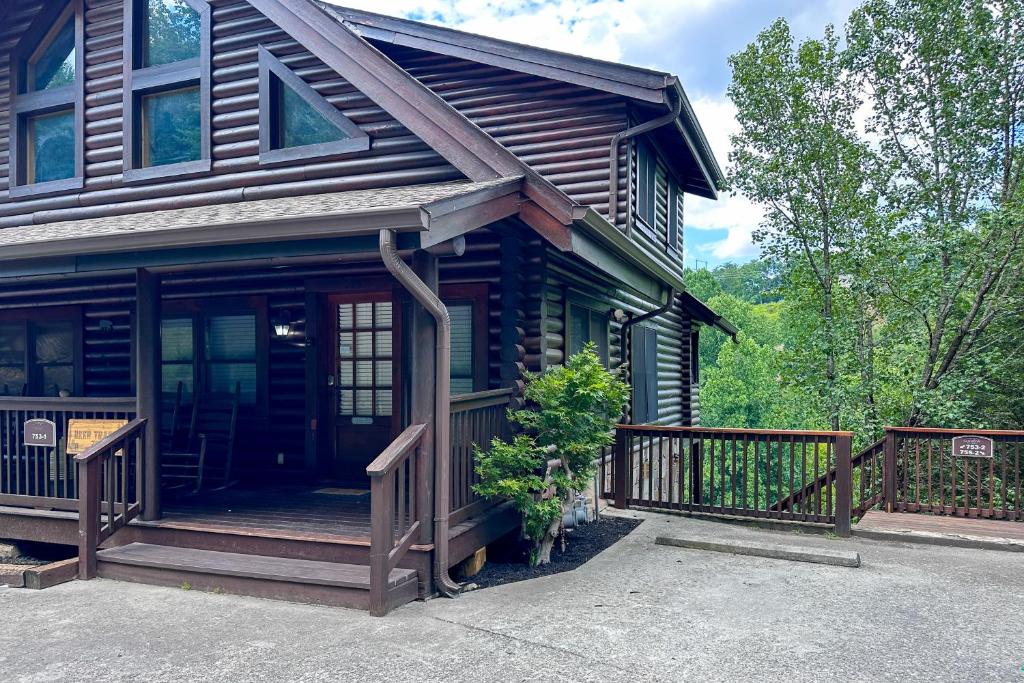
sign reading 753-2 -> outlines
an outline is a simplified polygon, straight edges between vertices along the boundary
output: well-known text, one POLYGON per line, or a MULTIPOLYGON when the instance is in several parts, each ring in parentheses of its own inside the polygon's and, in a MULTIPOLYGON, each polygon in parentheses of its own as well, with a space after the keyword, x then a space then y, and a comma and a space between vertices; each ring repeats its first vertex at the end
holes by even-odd
POLYGON ((968 436, 958 436, 952 439, 952 457, 988 458, 992 458, 994 454, 993 443, 992 439, 987 437, 967 435, 968 436))

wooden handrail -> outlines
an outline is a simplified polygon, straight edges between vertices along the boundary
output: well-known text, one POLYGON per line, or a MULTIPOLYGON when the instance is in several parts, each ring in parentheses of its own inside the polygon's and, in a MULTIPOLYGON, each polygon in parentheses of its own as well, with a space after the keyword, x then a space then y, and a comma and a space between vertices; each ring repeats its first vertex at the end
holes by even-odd
POLYGON ((4 396, 0 395, 0 411, 19 410, 72 412, 76 411, 97 412, 135 412, 137 403, 135 397, 119 397, 111 398, 89 397, 36 397, 4 396))
MULTIPOLYGON (((832 481, 836 475, 834 470, 830 470, 821 475, 800 490, 793 493, 778 503, 779 510, 791 510, 796 503, 832 481)), ((855 468, 863 463, 866 458, 881 450, 884 444, 884 437, 866 447, 851 458, 851 467, 855 468)))
POLYGON ((1008 430, 961 429, 939 428, 909 427, 884 427, 886 432, 921 434, 950 435, 950 436, 963 435, 1000 436, 1019 437, 1024 438, 1024 431, 1008 430))
POLYGON ((764 436, 797 436, 820 437, 853 437, 855 433, 848 431, 819 431, 797 430, 752 429, 732 428, 711 428, 699 426, 672 426, 650 425, 619 424, 614 428, 618 430, 648 432, 664 432, 704 434, 709 435, 714 434, 764 436))
POLYGON ((147 418, 136 418, 127 424, 93 445, 74 457, 75 461, 80 464, 86 464, 99 457, 113 446, 136 435, 136 433, 144 428, 147 422, 147 418))
POLYGON ((380 478, 390 474, 408 452, 417 446, 427 428, 426 424, 414 424, 406 428, 366 469, 367 475, 371 478, 380 478))
POLYGON ((451 400, 451 413, 463 412, 480 408, 506 404, 509 400, 513 393, 513 388, 498 388, 500 389, 489 390, 453 396, 451 400))

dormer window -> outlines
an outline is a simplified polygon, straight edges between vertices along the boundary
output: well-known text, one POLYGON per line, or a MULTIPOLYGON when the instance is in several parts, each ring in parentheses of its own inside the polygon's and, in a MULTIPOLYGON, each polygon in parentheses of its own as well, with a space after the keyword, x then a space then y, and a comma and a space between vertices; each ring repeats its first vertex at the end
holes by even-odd
POLYGON ((82 49, 84 31, 81 0, 76 0, 49 13, 44 13, 30 26, 13 55, 12 93, 11 197, 18 197, 59 192, 81 188, 84 165, 84 153, 81 140, 83 125, 83 93, 79 76, 83 70, 82 49))
POLYGON ((125 28, 131 38, 126 44, 126 63, 132 67, 125 77, 124 176, 126 183, 202 174, 210 170, 209 66, 210 6, 201 0, 128 0, 125 4, 125 28))
POLYGON ((328 158, 370 149, 370 139, 367 134, 310 85, 262 46, 259 52, 260 123, 260 162, 269 165, 300 160, 328 158))

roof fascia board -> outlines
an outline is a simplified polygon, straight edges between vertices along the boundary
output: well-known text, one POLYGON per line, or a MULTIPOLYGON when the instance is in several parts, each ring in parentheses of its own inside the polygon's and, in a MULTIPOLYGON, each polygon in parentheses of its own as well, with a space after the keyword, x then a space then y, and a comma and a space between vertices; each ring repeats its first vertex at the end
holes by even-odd
POLYGON ((592 209, 589 209, 584 219, 576 223, 577 229, 573 231, 572 251, 585 247, 581 237, 589 237, 621 256, 625 260, 660 282, 681 291, 685 286, 681 276, 669 270, 645 254, 638 244, 627 236, 592 209))
POLYGON ((698 321, 716 328, 736 340, 739 330, 729 321, 718 314, 704 303, 688 292, 682 290, 681 297, 683 307, 695 317, 698 321))
POLYGON ((588 264, 617 281, 619 286, 627 288, 651 301, 660 300, 664 288, 659 279, 630 261, 604 246, 595 239, 577 230, 573 235, 573 253, 588 264))
POLYGON ((128 240, 124 234, 105 235, 0 246, 0 261, 28 258, 46 258, 60 256, 140 251, 188 246, 218 246, 273 241, 374 234, 383 224, 395 230, 422 231, 424 218, 419 206, 389 210, 375 210, 337 215, 328 214, 275 220, 264 222, 247 222, 230 225, 200 225, 149 232, 133 233, 128 240))
POLYGON ((348 19, 345 23, 365 38, 463 59, 541 77, 573 84, 652 103, 664 102, 664 83, 658 88, 645 87, 539 62, 501 54, 459 43, 445 41, 437 37, 428 37, 413 30, 404 29, 385 29, 348 19))
POLYGON ((676 80, 673 87, 682 104, 682 114, 676 121, 676 126, 698 163, 711 189, 710 195, 704 195, 712 199, 718 199, 718 188, 724 183, 724 175, 715 157, 690 101, 678 80, 676 80))

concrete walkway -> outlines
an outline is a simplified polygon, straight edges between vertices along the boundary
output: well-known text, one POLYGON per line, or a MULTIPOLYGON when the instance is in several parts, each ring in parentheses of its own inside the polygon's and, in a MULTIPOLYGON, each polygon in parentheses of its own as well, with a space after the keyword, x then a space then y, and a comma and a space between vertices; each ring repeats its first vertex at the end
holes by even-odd
POLYGON ((144 681, 327 681, 366 680, 429 681, 648 681, 835 680, 1024 681, 1024 566, 1020 554, 758 531, 714 522, 638 514, 648 520, 623 541, 574 572, 470 593, 458 599, 415 603, 379 620, 358 612, 104 581, 74 582, 42 591, 0 589, 0 681, 144 681), (857 569, 739 556, 654 545, 655 536, 674 533, 859 551, 863 565, 857 569))

